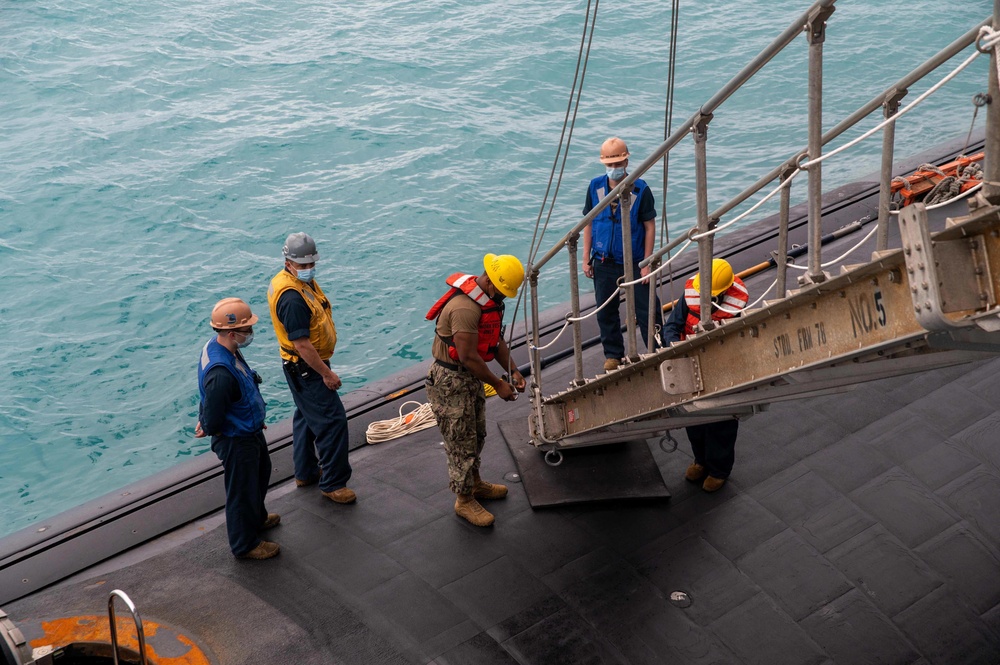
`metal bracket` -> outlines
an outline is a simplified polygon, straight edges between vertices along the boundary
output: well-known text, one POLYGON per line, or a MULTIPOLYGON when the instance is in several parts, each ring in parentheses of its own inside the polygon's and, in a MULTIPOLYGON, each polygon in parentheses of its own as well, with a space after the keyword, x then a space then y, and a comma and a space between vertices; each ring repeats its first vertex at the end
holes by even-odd
POLYGON ((914 309, 918 323, 927 330, 933 332, 949 332, 968 327, 969 323, 958 323, 946 314, 958 312, 982 312, 995 305, 996 301, 984 239, 980 234, 947 240, 933 240, 928 226, 926 207, 920 202, 900 210, 899 223, 914 309))
POLYGON ((699 111, 699 115, 692 125, 692 132, 697 140, 705 141, 708 125, 715 115, 711 113, 706 114, 699 111))
POLYGON ((907 89, 894 88, 887 93, 883 100, 883 117, 888 118, 895 115, 898 111, 899 103, 908 93, 907 89))
POLYGON ((697 393, 703 389, 703 385, 698 360, 692 357, 678 357, 663 362, 659 367, 662 387, 665 392, 672 395, 697 393))
POLYGON ((817 44, 825 41, 826 20, 831 16, 835 9, 832 5, 828 7, 821 7, 814 13, 810 15, 804 27, 807 34, 807 39, 809 44, 817 44))

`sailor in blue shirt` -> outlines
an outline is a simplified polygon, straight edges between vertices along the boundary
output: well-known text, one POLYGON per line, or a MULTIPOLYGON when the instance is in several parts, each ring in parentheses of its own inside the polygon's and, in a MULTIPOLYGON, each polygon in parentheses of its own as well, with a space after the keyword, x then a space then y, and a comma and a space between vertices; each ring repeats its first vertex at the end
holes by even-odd
POLYGON ((279 545, 260 538, 260 532, 275 526, 280 522, 280 515, 266 512, 264 501, 271 474, 271 463, 264 435, 265 403, 259 389, 260 377, 247 364, 240 351, 253 341, 253 325, 259 319, 245 302, 237 298, 227 298, 218 302, 212 310, 211 325, 217 334, 207 342, 202 351, 198 368, 199 391, 201 399, 195 437, 212 436, 212 449, 223 463, 226 492, 226 521, 230 547, 236 558, 267 559, 279 554, 279 545))
MULTIPOLYGON (((623 231, 618 199, 595 216, 590 226, 583 228, 583 271, 586 277, 594 278, 595 296, 598 306, 607 301, 618 288, 618 280, 624 276, 623 231)), ((650 189, 642 179, 635 179, 629 199, 633 279, 650 274, 650 267, 640 268, 637 263, 652 253, 655 240, 655 203, 650 189)), ((583 214, 587 215, 601 200, 625 178, 629 154, 626 143, 621 138, 611 137, 602 144, 600 161, 606 166, 606 174, 594 178, 589 186, 583 214)), ((619 307, 612 303, 598 312, 597 317, 605 359, 604 371, 616 369, 625 353, 619 307)), ((642 282, 634 286, 636 321, 647 349, 654 350, 648 339, 649 293, 649 282, 642 282)), ((654 316, 657 329, 662 325, 662 311, 657 298, 654 316)))

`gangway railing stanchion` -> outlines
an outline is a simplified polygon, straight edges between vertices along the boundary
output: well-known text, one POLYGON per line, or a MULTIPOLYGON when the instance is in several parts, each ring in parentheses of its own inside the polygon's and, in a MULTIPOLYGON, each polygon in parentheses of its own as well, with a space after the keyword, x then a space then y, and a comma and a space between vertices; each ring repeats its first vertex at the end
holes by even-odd
POLYGON ((790 202, 792 181, 789 179, 797 168, 787 165, 779 174, 779 181, 784 183, 780 196, 779 211, 779 225, 778 246, 775 252, 775 259, 777 270, 775 290, 777 300, 787 296, 787 275, 788 241, 790 214, 790 202))
POLYGON ((583 373, 582 334, 579 318, 580 314, 580 300, 578 266, 578 249, 579 233, 570 234, 567 244, 569 257, 569 267, 572 317, 574 364, 575 369, 574 378, 574 385, 584 385, 583 373))
POLYGON ((529 285, 532 328, 529 359, 532 378, 532 396, 536 391, 539 398, 541 394, 541 355, 538 349, 540 342, 538 317, 539 313, 538 292, 538 269, 528 263, 527 270, 529 285))
MULTIPOLYGON (((888 224, 890 215, 889 207, 891 199, 892 173, 894 154, 894 135, 896 122, 886 124, 883 130, 883 141, 881 159, 880 184, 876 238, 876 251, 886 251, 888 242, 888 224)), ((895 115, 899 109, 899 101, 907 94, 907 90, 895 89, 887 95, 883 105, 883 118, 888 119, 895 115)))
POLYGON ((650 264, 650 277, 648 283, 648 297, 647 338, 650 344, 646 351, 651 353, 656 347, 656 315, 658 278, 655 272, 661 263, 658 259, 654 259, 650 264))
MULTIPOLYGON (((1000 204, 1000 79, 1000 47, 992 49, 990 55, 990 64, 988 78, 988 91, 992 101, 987 107, 986 140, 985 151, 986 155, 983 181, 984 185, 983 195, 993 204, 1000 204)), ((992 28, 1000 32, 1000 0, 993 0, 992 28)))
POLYGON ((712 114, 702 114, 694 124, 692 129, 695 149, 694 157, 695 165, 697 222, 699 236, 698 241, 699 273, 701 277, 700 300, 700 317, 701 327, 705 330, 712 329, 711 290, 711 266, 713 257, 714 235, 708 234, 716 224, 711 223, 708 214, 707 181, 707 135, 708 125, 712 118, 712 114))
POLYGON ((635 278, 633 266, 631 219, 632 192, 630 187, 624 189, 619 193, 618 202, 622 233, 623 265, 624 282, 629 284, 625 290, 627 329, 626 327, 626 356, 630 362, 638 361, 635 318, 636 314, 634 285, 630 284, 635 278))
POLYGON ((119 650, 118 645, 117 630, 115 610, 115 598, 120 598, 125 604, 132 616, 137 631, 138 649, 140 661, 140 665, 147 665, 144 631, 142 621, 136 607, 127 594, 121 590, 115 589, 109 594, 108 605, 109 627, 114 665, 118 665, 119 661, 118 654, 119 650))
POLYGON ((820 7, 811 13, 806 29, 809 47, 808 64, 808 155, 810 162, 808 169, 808 222, 810 234, 808 257, 808 279, 815 284, 826 280, 821 264, 822 224, 822 163, 818 161, 822 154, 822 145, 823 44, 825 40, 826 20, 834 11, 834 5, 820 7))

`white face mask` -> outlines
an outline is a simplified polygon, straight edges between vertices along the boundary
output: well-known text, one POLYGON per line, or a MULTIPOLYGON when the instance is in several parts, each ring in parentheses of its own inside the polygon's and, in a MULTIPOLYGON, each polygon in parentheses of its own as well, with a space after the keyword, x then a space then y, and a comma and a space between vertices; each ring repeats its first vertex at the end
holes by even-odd
POLYGON ((304 282, 310 282, 314 279, 315 275, 315 267, 306 269, 302 268, 297 269, 297 278, 304 282))
POLYGON ((625 175, 625 169, 624 165, 619 167, 607 167, 607 174, 609 179, 617 181, 622 179, 625 175))
MULTIPOLYGON (((248 333, 241 333, 245 336, 242 342, 237 342, 237 347, 241 349, 248 347, 252 343, 254 338, 254 332, 250 332, 248 333)), ((240 332, 235 334, 241 334, 240 332)))

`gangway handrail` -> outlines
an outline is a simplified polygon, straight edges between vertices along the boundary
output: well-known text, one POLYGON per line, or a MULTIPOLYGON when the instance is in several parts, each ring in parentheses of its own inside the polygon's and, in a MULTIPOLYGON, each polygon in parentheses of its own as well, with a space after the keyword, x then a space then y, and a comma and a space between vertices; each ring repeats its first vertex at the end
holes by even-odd
MULTIPOLYGON (((825 133, 822 137, 822 144, 825 145, 881 107, 887 99, 897 93, 905 93, 910 86, 917 82, 975 42, 981 27, 988 25, 991 19, 987 18, 968 32, 906 75, 825 133)), ((780 176, 781 172, 786 168, 795 166, 797 159, 807 150, 803 148, 731 200, 710 214, 710 218, 719 219, 780 176)), ((647 265, 654 255, 652 255, 639 265, 647 265)))
POLYGON ((802 31, 802 27, 814 13, 832 7, 836 0, 818 0, 717 92, 642 162, 613 189, 559 241, 540 259, 530 266, 531 270, 536 273, 564 247, 572 237, 578 234, 605 208, 638 178, 654 165, 689 133, 699 119, 710 115, 776 55, 795 40, 802 31))

